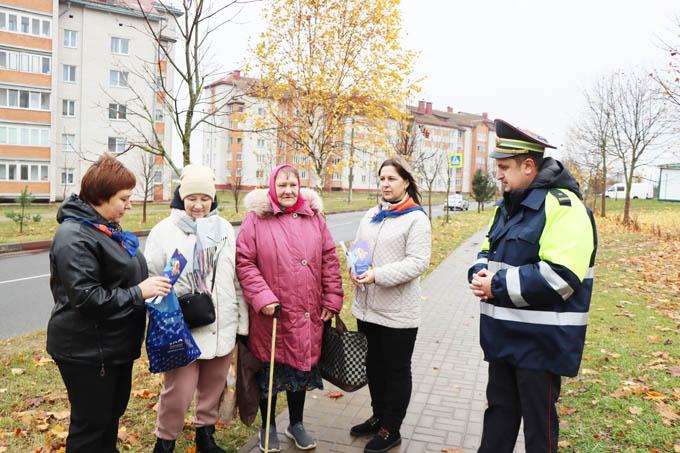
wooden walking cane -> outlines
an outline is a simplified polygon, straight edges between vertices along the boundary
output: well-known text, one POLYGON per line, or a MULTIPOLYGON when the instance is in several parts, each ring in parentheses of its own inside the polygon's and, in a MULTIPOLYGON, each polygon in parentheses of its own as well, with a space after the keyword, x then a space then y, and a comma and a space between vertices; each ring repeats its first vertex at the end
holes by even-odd
POLYGON ((275 354, 276 336, 277 320, 281 309, 281 305, 277 305, 273 314, 272 335, 269 376, 268 388, 267 411, 265 433, 266 438, 265 441, 265 453, 269 453, 269 434, 271 422, 271 413, 272 395, 274 372, 275 354))

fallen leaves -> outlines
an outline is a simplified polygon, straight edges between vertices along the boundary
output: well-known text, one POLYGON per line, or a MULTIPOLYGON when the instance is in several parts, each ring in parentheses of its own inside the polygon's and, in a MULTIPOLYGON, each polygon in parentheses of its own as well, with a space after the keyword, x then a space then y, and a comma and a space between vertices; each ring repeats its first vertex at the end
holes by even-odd
POLYGON ((21 375, 24 374, 25 370, 21 368, 12 368, 11 370, 11 374, 15 376, 21 375))
POLYGON ((673 407, 661 401, 657 401, 653 406, 655 410, 659 415, 662 419, 662 423, 667 426, 671 426, 672 422, 680 419, 680 412, 676 411, 673 407))
POLYGON ((149 391, 148 389, 140 389, 136 390, 132 390, 132 396, 136 398, 144 399, 148 399, 155 398, 159 395, 157 393, 149 391))
POLYGON ((639 407, 635 406, 631 406, 633 407, 629 407, 628 410, 631 414, 636 416, 641 414, 643 411, 643 409, 639 407))

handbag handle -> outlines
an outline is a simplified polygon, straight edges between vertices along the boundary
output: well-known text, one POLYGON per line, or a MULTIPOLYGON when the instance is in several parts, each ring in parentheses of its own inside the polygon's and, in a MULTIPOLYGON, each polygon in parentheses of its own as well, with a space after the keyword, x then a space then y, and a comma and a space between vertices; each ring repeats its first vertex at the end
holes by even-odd
POLYGON ((347 332, 347 328, 343 321, 341 320, 340 315, 336 313, 334 316, 335 320, 336 330, 341 333, 343 333, 347 332))

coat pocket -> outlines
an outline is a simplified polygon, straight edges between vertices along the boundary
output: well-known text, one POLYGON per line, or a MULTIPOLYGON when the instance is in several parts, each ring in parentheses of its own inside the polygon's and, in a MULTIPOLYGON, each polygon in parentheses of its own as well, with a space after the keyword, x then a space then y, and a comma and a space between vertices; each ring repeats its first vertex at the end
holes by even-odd
POLYGON ((395 285, 397 286, 381 287, 376 286, 375 289, 374 297, 368 301, 368 308, 377 313, 386 312, 384 313, 400 311, 403 307, 403 303, 402 299, 403 295, 403 285, 395 285))

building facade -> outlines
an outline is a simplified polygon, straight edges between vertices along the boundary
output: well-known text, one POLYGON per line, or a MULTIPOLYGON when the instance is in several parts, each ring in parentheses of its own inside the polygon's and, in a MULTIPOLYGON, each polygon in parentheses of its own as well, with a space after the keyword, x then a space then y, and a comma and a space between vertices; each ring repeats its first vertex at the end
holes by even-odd
MULTIPOLYGON (((365 127, 361 118, 348 118, 341 135, 336 142, 341 144, 336 155, 329 159, 323 184, 324 190, 348 190, 351 182, 352 191, 372 191, 378 188, 377 172, 381 161, 398 152, 401 129, 405 127, 413 138, 409 150, 401 150, 410 154, 423 189, 431 186, 433 191, 444 192, 449 185, 451 192, 470 193, 474 173, 478 168, 485 172, 494 171, 489 156, 495 146, 495 132, 493 124, 486 113, 479 115, 454 111, 450 107, 445 111, 433 110, 431 102, 420 101, 418 106, 407 107, 411 118, 405 123, 390 122, 385 129, 383 141, 371 136, 374 132, 365 127), (459 152, 463 157, 463 167, 459 169, 448 169, 448 155, 459 152)), ((213 168, 219 188, 247 190, 267 185, 271 168, 283 162, 293 163, 300 171, 301 185, 314 186, 314 173, 310 158, 288 141, 278 130, 276 123, 269 113, 272 109, 271 101, 253 95, 257 79, 243 77, 239 71, 235 71, 207 87, 206 96, 213 107, 214 119, 203 127, 203 164, 213 168)), ((285 106, 274 106, 281 115, 285 115, 285 106)))
POLYGON ((54 176, 54 168, 51 164, 54 133, 51 123, 51 111, 54 95, 54 40, 56 20, 56 4, 51 0, 1 0, 0 5, 0 198, 14 197, 26 187, 36 196, 46 198, 50 196, 51 186, 50 182, 54 176))
MULTIPOLYGON (((57 201, 79 190, 80 179, 90 164, 106 151, 120 155, 121 160, 137 175, 138 185, 133 196, 137 199, 147 198, 157 200, 169 198, 171 170, 164 161, 141 151, 132 145, 143 142, 142 137, 157 137, 171 154, 172 147, 171 123, 164 113, 159 91, 154 84, 161 78, 171 88, 174 79, 155 40, 148 37, 146 20, 135 0, 0 0, 0 198, 12 199, 26 186, 37 199, 57 201), (153 121, 139 115, 144 107, 153 112, 153 121)), ((179 13, 173 10, 159 10, 155 2, 144 0, 142 4, 149 22, 172 47, 174 31, 167 15, 179 13)))

